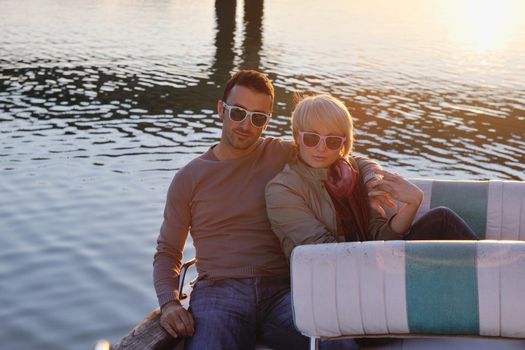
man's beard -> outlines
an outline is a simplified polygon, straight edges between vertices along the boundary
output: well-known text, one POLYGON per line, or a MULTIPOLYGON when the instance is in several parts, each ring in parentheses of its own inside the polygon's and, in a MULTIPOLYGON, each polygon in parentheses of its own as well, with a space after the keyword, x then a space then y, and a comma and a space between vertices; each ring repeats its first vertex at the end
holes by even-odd
POLYGON ((239 150, 245 150, 249 148, 254 145, 258 138, 259 137, 255 137, 256 135, 250 132, 246 132, 242 129, 235 128, 237 129, 232 129, 230 133, 227 136, 227 140, 231 147, 232 147, 239 150), (247 135, 242 139, 244 140, 239 140, 239 136, 235 135, 235 131, 239 131, 243 133, 247 135))

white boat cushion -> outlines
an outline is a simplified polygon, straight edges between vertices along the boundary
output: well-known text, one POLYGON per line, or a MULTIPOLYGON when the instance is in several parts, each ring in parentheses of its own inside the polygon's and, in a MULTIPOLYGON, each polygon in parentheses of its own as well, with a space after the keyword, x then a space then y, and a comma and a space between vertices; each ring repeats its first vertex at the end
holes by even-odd
POLYGON ((525 304, 523 296, 525 289, 525 242, 505 241, 373 241, 369 242, 340 243, 300 246, 293 250, 291 261, 292 293, 295 324, 304 335, 322 337, 379 335, 475 335, 517 338, 525 338, 525 304))
MULTIPOLYGON (((440 206, 446 206, 458 213, 474 230, 480 239, 515 240, 525 240, 525 181, 459 181, 412 179, 415 184, 424 191, 424 199, 416 216, 416 220, 432 208, 440 206)), ((394 214, 391 209, 388 214, 394 214)))

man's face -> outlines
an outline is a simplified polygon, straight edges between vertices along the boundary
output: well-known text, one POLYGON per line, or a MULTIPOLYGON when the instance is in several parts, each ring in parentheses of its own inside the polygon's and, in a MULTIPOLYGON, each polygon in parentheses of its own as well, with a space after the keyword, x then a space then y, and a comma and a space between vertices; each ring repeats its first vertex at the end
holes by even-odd
MULTIPOLYGON (((234 121, 229 118, 229 113, 222 105, 222 101, 218 101, 218 110, 220 118, 223 120, 222 135, 222 140, 226 142, 230 147, 240 150, 245 150, 254 145, 262 133, 266 129, 266 125, 261 128, 255 127, 252 123, 249 117, 239 122, 234 121)), ((257 92, 248 88, 243 86, 235 85, 230 92, 226 102, 229 106, 237 106, 252 112, 261 112, 267 114, 271 114, 271 97, 263 93, 257 92)))

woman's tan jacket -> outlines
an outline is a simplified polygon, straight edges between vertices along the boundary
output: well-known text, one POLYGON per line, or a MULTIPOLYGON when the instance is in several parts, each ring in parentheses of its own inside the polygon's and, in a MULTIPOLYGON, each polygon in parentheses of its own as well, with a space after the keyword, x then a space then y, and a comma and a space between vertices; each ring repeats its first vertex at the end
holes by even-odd
MULTIPOLYGON (((284 253, 289 258, 294 247, 298 245, 344 241, 344 236, 338 233, 338 222, 334 205, 324 183, 327 177, 327 168, 312 168, 301 161, 297 160, 287 166, 266 185, 266 200, 267 212, 273 231, 279 239, 284 253)), ((368 236, 375 240, 399 239, 399 235, 390 230, 388 220, 380 215, 377 211, 370 209, 370 218, 368 228, 368 236)), ((356 162, 365 181, 373 177, 373 168, 377 164, 363 158, 353 157, 356 162)))

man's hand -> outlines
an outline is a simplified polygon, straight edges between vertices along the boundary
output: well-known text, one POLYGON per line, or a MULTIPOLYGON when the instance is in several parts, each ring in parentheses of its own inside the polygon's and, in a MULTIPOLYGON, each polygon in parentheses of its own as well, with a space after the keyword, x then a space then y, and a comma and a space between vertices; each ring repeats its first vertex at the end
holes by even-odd
POLYGON ((163 328, 172 336, 176 338, 181 337, 192 336, 194 333, 195 323, 193 318, 190 312, 183 307, 178 300, 167 303, 163 306, 161 310, 160 323, 163 328))

